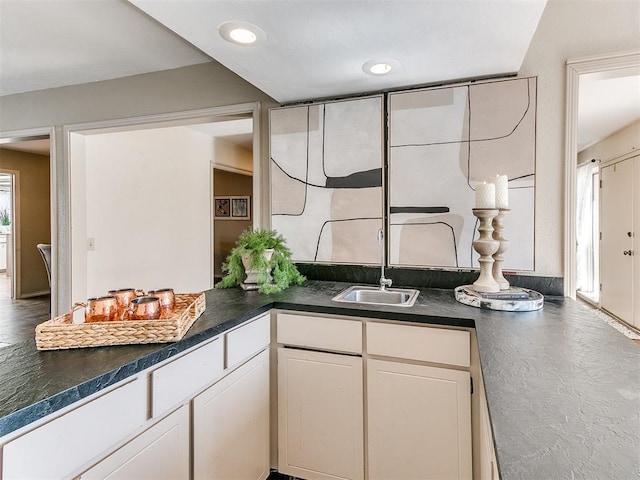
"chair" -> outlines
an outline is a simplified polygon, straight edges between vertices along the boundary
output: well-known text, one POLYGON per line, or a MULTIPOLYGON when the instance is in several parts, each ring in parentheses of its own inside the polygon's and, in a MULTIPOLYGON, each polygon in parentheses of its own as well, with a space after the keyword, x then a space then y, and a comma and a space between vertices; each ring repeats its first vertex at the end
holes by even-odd
POLYGON ((45 264, 49 285, 51 287, 51 244, 37 244, 37 248, 41 255, 45 264))

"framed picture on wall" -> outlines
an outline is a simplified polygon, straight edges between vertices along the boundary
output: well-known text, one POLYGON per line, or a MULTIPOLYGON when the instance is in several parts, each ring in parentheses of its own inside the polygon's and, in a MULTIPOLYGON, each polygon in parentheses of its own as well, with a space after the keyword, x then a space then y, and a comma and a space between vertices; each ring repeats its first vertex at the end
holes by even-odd
POLYGON ((250 196, 216 196, 214 199, 214 218, 217 220, 251 220, 251 213, 250 196))
POLYGON ((239 220, 250 220, 250 196, 236 196, 231 198, 231 218, 239 220))
POLYGON ((231 211, 231 199, 228 197, 219 197, 215 196, 214 199, 214 218, 219 219, 229 219, 231 211))

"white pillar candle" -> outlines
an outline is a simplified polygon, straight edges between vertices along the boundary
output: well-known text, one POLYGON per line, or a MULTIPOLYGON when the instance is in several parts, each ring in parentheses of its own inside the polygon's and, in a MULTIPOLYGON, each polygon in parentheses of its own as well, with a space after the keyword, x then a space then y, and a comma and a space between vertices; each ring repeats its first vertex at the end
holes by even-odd
POLYGON ((497 175, 493 181, 495 185, 495 208, 502 209, 508 209, 508 179, 507 175, 497 175))
POLYGON ((475 200, 475 208, 482 209, 495 209, 495 184, 483 182, 476 185, 475 200))

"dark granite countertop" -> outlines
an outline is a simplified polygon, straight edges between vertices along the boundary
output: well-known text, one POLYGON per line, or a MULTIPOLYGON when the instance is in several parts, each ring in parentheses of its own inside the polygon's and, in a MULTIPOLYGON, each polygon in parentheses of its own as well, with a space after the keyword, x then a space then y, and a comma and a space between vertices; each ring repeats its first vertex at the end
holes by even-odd
POLYGON ((477 309, 457 303, 451 290, 424 289, 412 308, 350 305, 332 302, 330 298, 349 285, 345 283, 312 281, 303 287, 293 287, 276 295, 266 296, 237 289, 208 291, 206 310, 181 341, 172 344, 138 345, 38 352, 32 340, 0 349, 0 436, 5 435, 239 324, 272 308, 361 316, 476 328, 481 362, 502 479, 631 479, 640 476, 640 347, 602 321, 587 307, 568 299, 547 297, 543 310, 535 312, 501 312, 477 309))

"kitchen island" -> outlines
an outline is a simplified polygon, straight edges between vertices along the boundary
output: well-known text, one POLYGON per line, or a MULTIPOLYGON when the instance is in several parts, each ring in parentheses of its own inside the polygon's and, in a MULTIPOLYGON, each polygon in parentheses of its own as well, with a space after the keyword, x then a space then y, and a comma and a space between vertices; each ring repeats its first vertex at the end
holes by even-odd
POLYGON ((546 298, 544 309, 533 312, 501 312, 477 309, 457 303, 451 290, 423 289, 412 308, 338 304, 330 299, 350 285, 346 283, 311 281, 302 287, 295 287, 271 296, 235 289, 206 291, 207 309, 181 341, 171 344, 140 345, 39 352, 32 340, 0 349, 0 436, 5 436, 171 357, 239 325, 249 319, 273 309, 345 315, 458 327, 475 328, 501 479, 579 478, 635 478, 640 472, 640 347, 602 321, 586 306, 564 298, 546 298))

